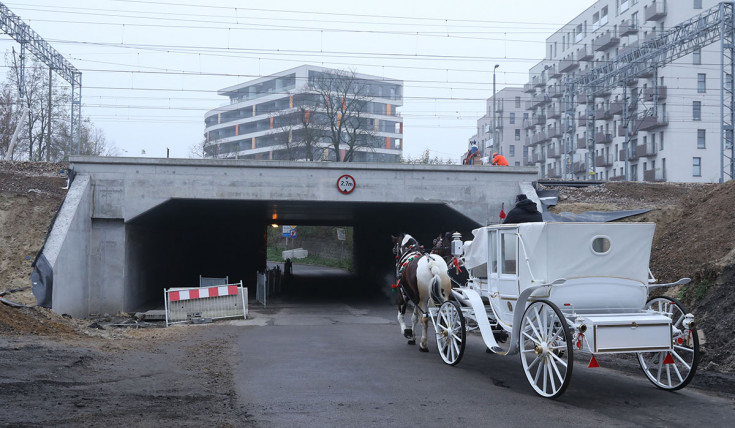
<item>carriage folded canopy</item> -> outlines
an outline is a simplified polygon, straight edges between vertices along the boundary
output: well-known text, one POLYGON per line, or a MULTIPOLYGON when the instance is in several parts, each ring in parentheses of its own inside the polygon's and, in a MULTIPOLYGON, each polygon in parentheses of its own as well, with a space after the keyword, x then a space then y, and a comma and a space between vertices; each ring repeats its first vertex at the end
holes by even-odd
POLYGON ((504 240, 496 239, 498 235, 516 234, 519 241, 514 247, 521 283, 549 283, 559 278, 602 277, 610 277, 630 279, 644 284, 648 282, 649 272, 648 268, 655 225, 651 223, 550 223, 540 222, 514 225, 498 225, 483 227, 473 231, 474 239, 464 243, 465 265, 471 269, 487 264, 494 254, 503 254, 502 249, 495 253, 490 250, 490 245, 503 245, 504 240))

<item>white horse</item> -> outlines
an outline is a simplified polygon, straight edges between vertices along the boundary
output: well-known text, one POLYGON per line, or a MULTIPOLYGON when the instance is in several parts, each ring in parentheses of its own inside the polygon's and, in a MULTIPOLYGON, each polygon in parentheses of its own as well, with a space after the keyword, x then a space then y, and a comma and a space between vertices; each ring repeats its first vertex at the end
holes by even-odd
POLYGON ((447 273, 447 264, 441 256, 434 254, 424 254, 421 250, 422 248, 414 238, 407 234, 393 236, 394 250, 397 259, 396 268, 398 280, 397 284, 400 292, 398 300, 398 313, 397 318, 404 336, 409 339, 408 344, 415 344, 415 329, 420 315, 421 316, 422 332, 419 348, 421 352, 428 352, 428 312, 429 304, 441 304, 449 298, 451 291, 451 281, 447 273), (412 328, 408 329, 405 322, 405 315, 407 304, 409 300, 415 305, 411 318, 412 328))

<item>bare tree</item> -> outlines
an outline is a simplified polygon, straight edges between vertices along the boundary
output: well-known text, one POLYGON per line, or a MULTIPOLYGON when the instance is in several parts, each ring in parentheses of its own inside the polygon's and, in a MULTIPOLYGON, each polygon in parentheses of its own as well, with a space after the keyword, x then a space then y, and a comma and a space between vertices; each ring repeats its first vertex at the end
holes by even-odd
POLYGON ((439 165, 451 165, 455 163, 450 159, 445 160, 436 156, 432 158, 430 154, 430 149, 426 148, 419 157, 415 158, 409 156, 405 159, 401 159, 401 163, 414 164, 439 165))
POLYGON ((307 91, 317 95, 313 107, 312 121, 315 127, 321 128, 334 160, 339 161, 350 162, 354 160, 355 153, 360 149, 373 149, 376 143, 374 127, 374 121, 366 116, 368 104, 372 99, 369 95, 369 86, 364 80, 359 78, 351 71, 333 70, 318 73, 308 84, 307 91))
POLYGON ((325 146, 324 139, 324 128, 318 124, 314 119, 318 117, 315 113, 316 107, 303 104, 296 106, 294 110, 286 114, 276 112, 271 116, 275 123, 275 127, 278 131, 275 135, 282 141, 278 141, 285 149, 288 160, 301 160, 312 161, 321 159, 321 153, 325 146))
MULTIPOLYGON (((13 154, 13 159, 35 161, 59 161, 68 159, 70 148, 69 128, 70 124, 70 87, 59 84, 59 78, 40 62, 31 56, 26 65, 25 74, 25 97, 21 100, 19 96, 20 71, 18 61, 7 54, 5 62, 11 67, 4 82, 0 83, 0 157, 4 157, 7 152, 9 143, 23 110, 27 109, 27 118, 20 124, 22 131, 18 140, 17 147, 13 154)), ((87 155, 110 156, 116 155, 118 151, 114 144, 108 141, 102 130, 96 127, 88 117, 81 122, 79 154, 87 155)))

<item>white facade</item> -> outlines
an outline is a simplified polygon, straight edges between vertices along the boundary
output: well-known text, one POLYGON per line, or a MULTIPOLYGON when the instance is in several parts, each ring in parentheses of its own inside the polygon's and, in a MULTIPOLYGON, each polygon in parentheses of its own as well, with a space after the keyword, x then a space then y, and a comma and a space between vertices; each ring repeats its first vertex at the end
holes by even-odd
POLYGON ((494 98, 496 102, 493 107, 493 97, 488 98, 486 104, 486 114, 477 121, 477 134, 469 141, 477 141, 478 147, 483 157, 491 157, 494 151, 504 156, 511 166, 525 166, 524 151, 524 146, 526 138, 523 126, 523 120, 530 114, 526 109, 530 95, 524 92, 522 87, 505 87, 496 93, 494 98), (493 145, 493 126, 496 130, 497 144, 493 145), (493 124, 493 109, 496 119, 493 124))
MULTIPOLYGON (((295 160, 289 151, 289 144, 299 138, 299 132, 304 128, 292 120, 300 106, 313 106, 314 93, 308 90, 309 83, 321 73, 329 73, 335 71, 324 67, 304 65, 265 77, 222 89, 218 93, 229 97, 230 101, 228 105, 211 110, 205 114, 205 158, 231 158, 265 160, 295 160)), ((358 147, 353 161, 399 162, 402 152, 403 119, 396 110, 403 104, 403 81, 355 73, 354 78, 367 88, 369 99, 363 115, 372 133, 371 146, 358 147)))
MULTIPOLYGON (((595 112, 594 128, 587 122, 587 99, 575 96, 573 111, 575 120, 573 141, 565 148, 561 137, 564 131, 563 110, 564 77, 578 77, 651 39, 677 25, 720 3, 713 0, 600 0, 547 39, 546 58, 530 69, 530 81, 523 88, 532 98, 528 106, 529 118, 524 125, 528 159, 538 165, 541 177, 610 180, 626 180, 625 130, 622 126, 625 94, 622 85, 594 98, 595 112), (588 150, 588 135, 594 133, 594 150, 588 150), (563 174, 564 158, 569 162, 571 174, 563 174)), ((720 117, 720 42, 703 47, 699 52, 682 57, 646 76, 626 83, 628 90, 628 111, 639 116, 629 126, 628 180, 638 181, 718 182, 721 174, 720 117), (643 118, 645 110, 656 115, 643 118)))

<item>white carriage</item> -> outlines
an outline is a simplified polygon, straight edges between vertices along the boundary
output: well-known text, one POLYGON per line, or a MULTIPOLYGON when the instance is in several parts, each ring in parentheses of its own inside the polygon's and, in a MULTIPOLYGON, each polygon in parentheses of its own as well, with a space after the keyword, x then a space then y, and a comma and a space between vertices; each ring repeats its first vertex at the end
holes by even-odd
POLYGON ((684 387, 694 376, 698 359, 698 338, 693 319, 677 300, 666 297, 648 298, 651 288, 689 283, 686 278, 671 284, 656 284, 648 267, 655 225, 650 223, 524 223, 526 224, 489 226, 473 230, 474 239, 463 244, 456 233, 451 251, 470 272, 468 284, 453 289, 453 298, 428 311, 435 329, 440 356, 448 365, 458 364, 464 352, 467 330, 478 330, 489 351, 505 355, 520 354, 523 368, 530 384, 538 394, 547 397, 556 397, 563 393, 571 378, 575 352, 595 354, 634 353, 648 379, 660 388, 672 390, 684 387))

